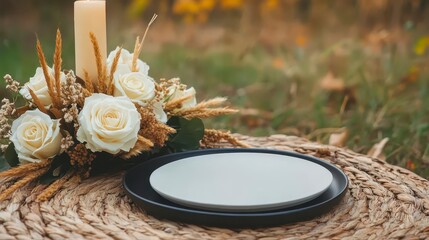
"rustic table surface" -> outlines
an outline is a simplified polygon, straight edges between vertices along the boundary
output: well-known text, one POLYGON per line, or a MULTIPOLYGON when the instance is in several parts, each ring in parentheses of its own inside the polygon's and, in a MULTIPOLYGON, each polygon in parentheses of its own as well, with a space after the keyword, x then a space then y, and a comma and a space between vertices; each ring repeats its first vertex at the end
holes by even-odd
MULTIPOLYGON (((429 182, 406 169, 391 165, 383 161, 340 148, 314 143, 298 137, 279 135, 258 138, 239 135, 235 136, 254 147, 294 151, 318 157, 334 164, 346 173, 350 181, 348 190, 341 203, 329 213, 308 221, 271 228, 251 229, 227 229, 190 225, 156 219, 134 205, 126 195, 121 184, 122 173, 91 178, 79 184, 69 183, 50 201, 39 203, 34 201, 37 192, 41 187, 33 186, 21 190, 15 193, 12 198, 0 203, 0 239, 206 239, 276 239, 281 238, 304 239, 315 238, 338 239, 393 239, 397 238, 424 239, 429 238, 429 182)), ((231 147, 226 144, 219 147, 231 147)), ((0 190, 6 187, 2 184, 0 190)))

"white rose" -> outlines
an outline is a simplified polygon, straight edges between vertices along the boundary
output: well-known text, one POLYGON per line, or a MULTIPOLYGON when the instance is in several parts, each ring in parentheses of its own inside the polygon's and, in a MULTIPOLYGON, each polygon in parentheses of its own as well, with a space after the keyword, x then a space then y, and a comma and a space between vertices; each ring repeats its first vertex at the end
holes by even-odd
POLYGON ((39 162, 54 157, 60 152, 62 136, 60 132, 60 124, 59 120, 52 120, 47 114, 43 113, 38 109, 27 111, 12 123, 12 135, 10 139, 14 144, 19 159, 21 163, 30 162, 39 162))
MULTIPOLYGON (((132 72, 132 64, 133 54, 128 51, 129 50, 123 49, 122 48, 120 55, 120 56, 117 67, 117 73, 120 69, 121 70, 126 73, 132 72)), ((108 57, 106 62, 108 71, 110 71, 112 65, 117 52, 118 52, 120 48, 118 46, 117 48, 109 53, 108 57)), ((138 59, 137 62, 138 72, 140 72, 146 75, 148 75, 149 67, 146 63, 138 59)))
POLYGON ((112 154, 116 154, 122 150, 128 152, 136 144, 140 127, 140 121, 141 117, 133 103, 127 97, 115 97, 103 94, 93 94, 93 95, 85 99, 84 107, 79 114, 78 119, 80 126, 76 134, 77 140, 83 143, 86 142, 86 147, 94 152, 104 151, 112 154))
POLYGON ((168 97, 169 101, 185 97, 186 96, 191 96, 191 98, 183 102, 182 107, 183 108, 187 108, 195 106, 197 104, 196 97, 196 92, 194 88, 192 87, 188 89, 184 90, 182 90, 178 87, 180 86, 173 86, 168 89, 168 97))
POLYGON ((127 73, 119 76, 118 78, 114 79, 114 96, 124 96, 128 97, 131 101, 136 103, 142 106, 146 106, 148 101, 152 99, 155 95, 155 84, 152 78, 147 75, 139 72, 130 72, 132 73, 127 73))
MULTIPOLYGON (((29 89, 32 89, 35 94, 46 108, 49 108, 52 103, 52 100, 49 94, 47 85, 43 71, 41 67, 38 67, 34 76, 30 78, 29 82, 28 82, 23 86, 19 92, 24 98, 28 100, 32 100, 29 89)), ((62 82, 65 81, 66 77, 64 73, 62 71, 60 74, 60 78, 62 82)), ((54 70, 48 67, 48 72, 52 75, 50 76, 54 76, 54 70)))
POLYGON ((153 110, 153 111, 157 120, 163 123, 166 123, 168 120, 167 114, 164 111, 162 102, 156 102, 152 104, 153 110))

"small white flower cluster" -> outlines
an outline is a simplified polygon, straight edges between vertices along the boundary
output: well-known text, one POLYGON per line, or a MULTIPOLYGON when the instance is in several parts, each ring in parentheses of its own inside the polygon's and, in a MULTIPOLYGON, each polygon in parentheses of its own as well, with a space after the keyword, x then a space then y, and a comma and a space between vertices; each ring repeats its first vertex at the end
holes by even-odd
MULTIPOLYGON (((11 133, 11 126, 9 123, 8 117, 9 117, 17 111, 14 107, 14 103, 10 103, 9 99, 4 99, 0 102, 2 103, 0 110, 0 140, 3 139, 7 139, 10 137, 11 133)), ((3 150, 4 146, 2 146, 3 150)))
POLYGON ((18 82, 14 80, 13 79, 9 74, 6 74, 4 77, 4 78, 6 82, 6 89, 15 93, 17 93, 19 89, 19 84, 20 86, 19 82, 18 82))
POLYGON ((10 102, 10 100, 6 98, 4 98, 1 102, 1 108, 0 110, 4 116, 9 117, 15 114, 16 112, 16 110, 13 102, 10 102))
POLYGON ((74 71, 69 71, 65 77, 65 81, 61 83, 61 100, 63 105, 75 104, 79 102, 79 100, 84 98, 84 95, 82 85, 76 82, 76 78, 73 72, 74 71))
POLYGON ((74 121, 75 121, 75 128, 78 125, 76 121, 79 113, 79 111, 76 103, 72 103, 70 108, 63 108, 62 110, 64 113, 64 117, 63 117, 66 123, 70 123, 74 121))
POLYGON ((61 141, 61 149, 60 151, 61 153, 67 151, 68 149, 69 148, 74 145, 73 137, 72 136, 68 134, 67 136, 62 138, 61 141))

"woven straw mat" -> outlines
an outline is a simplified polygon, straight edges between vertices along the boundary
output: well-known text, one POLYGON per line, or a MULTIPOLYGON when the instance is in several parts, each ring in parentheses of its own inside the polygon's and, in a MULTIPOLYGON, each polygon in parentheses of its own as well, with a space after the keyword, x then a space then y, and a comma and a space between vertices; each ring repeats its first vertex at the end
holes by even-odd
MULTIPOLYGON (((309 239, 313 238, 338 239, 422 239, 429 238, 429 182, 406 169, 391 165, 379 159, 375 159, 340 148, 318 144, 296 137, 280 135, 259 138, 235 135, 241 140, 255 147, 294 151, 315 156, 335 164, 346 173, 350 181, 348 191, 340 203, 329 213, 308 221, 278 227, 255 229, 225 229, 191 225, 156 219, 139 208, 126 196, 121 184, 122 172, 115 175, 107 175, 88 179, 79 184, 69 183, 49 201, 40 203, 34 201, 36 194, 41 191, 41 186, 31 186, 15 193, 11 199, 0 203, 0 239, 280 239, 309 239)), ((0 191, 5 188, 0 184, 0 191)))

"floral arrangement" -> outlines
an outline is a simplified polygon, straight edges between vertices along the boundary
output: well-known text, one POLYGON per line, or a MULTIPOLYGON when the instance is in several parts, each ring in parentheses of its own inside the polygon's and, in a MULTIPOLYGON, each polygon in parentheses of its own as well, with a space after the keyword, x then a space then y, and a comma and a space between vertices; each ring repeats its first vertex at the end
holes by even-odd
POLYGON ((0 201, 5 199, 17 189, 36 181, 47 186, 38 194, 37 201, 43 201, 49 199, 69 180, 79 181, 97 172, 111 169, 115 170, 141 161, 155 155, 197 149, 203 146, 209 147, 214 143, 225 140, 239 146, 246 147, 227 132, 204 128, 202 119, 236 112, 236 110, 222 106, 227 99, 219 97, 197 103, 195 89, 182 84, 178 78, 156 81, 149 76, 149 66, 138 57, 144 43, 137 38, 133 54, 119 46, 112 51, 104 61, 101 56, 97 40, 92 32, 90 36, 96 58, 98 78, 90 80, 87 73, 83 79, 77 77, 72 70, 62 70, 61 50, 62 46, 61 32, 57 30, 56 45, 53 60, 53 68, 49 67, 39 40, 36 45, 40 65, 33 76, 22 86, 9 75, 5 75, 6 88, 16 96, 21 95, 27 102, 26 106, 16 107, 15 102, 3 98, 0 113, 0 137, 1 149, 6 160, 0 161, 0 177, 6 178, 7 189, 0 193, 0 201))

